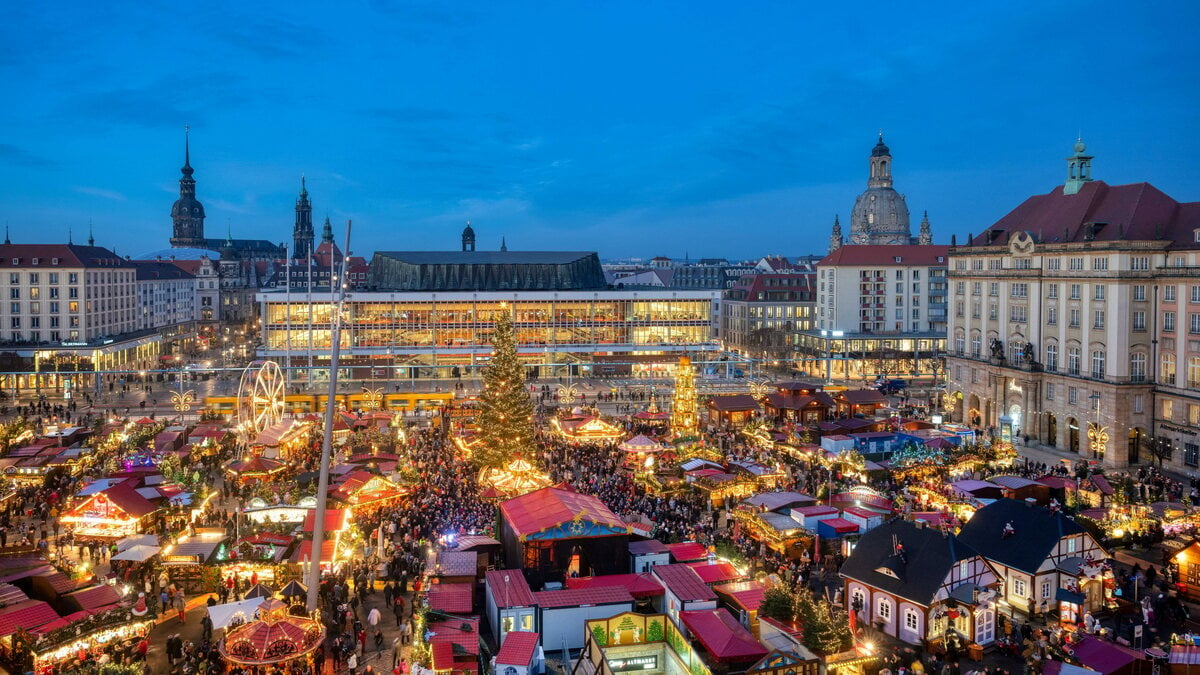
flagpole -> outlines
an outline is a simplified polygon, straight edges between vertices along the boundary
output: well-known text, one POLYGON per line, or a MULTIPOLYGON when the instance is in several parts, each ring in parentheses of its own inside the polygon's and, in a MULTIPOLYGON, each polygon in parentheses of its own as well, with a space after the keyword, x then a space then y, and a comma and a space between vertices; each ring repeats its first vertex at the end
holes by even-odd
POLYGON ((342 309, 344 304, 346 287, 343 281, 350 245, 352 222, 348 220, 346 230, 346 246, 338 276, 333 276, 331 263, 331 311, 335 313, 332 318, 330 364, 321 458, 319 466, 319 476, 316 508, 314 522, 312 558, 315 564, 311 566, 309 573, 306 607, 310 615, 317 607, 318 592, 321 579, 321 560, 325 534, 325 515, 327 506, 334 417, 336 402, 342 309))
POLYGON ((313 370, 313 316, 312 293, 312 263, 314 253, 310 242, 307 260, 307 293, 308 315, 308 372, 306 378, 306 383, 312 384, 313 370))
POLYGON ((285 260, 285 306, 286 317, 285 340, 285 388, 284 401, 291 387, 291 351, 290 346, 292 333, 291 333, 290 276, 290 268, 291 252, 286 244, 284 248, 285 260))

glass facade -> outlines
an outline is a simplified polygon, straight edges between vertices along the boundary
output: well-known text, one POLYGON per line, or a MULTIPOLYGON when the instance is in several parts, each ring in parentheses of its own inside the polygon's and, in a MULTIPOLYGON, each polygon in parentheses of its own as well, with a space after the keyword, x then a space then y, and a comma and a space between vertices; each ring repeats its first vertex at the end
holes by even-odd
MULTIPOLYGON (((593 357, 624 353, 643 357, 662 352, 665 360, 676 360, 679 351, 701 352, 718 350, 713 328, 713 307, 716 291, 666 291, 657 296, 640 290, 605 292, 507 293, 351 293, 345 302, 341 339, 343 359, 364 356, 416 357, 421 364, 480 365, 480 352, 485 363, 497 311, 513 311, 517 341, 524 360, 533 365, 565 360, 577 363, 592 361, 593 357)), ((289 351, 294 355, 311 351, 317 359, 327 360, 331 341, 331 304, 308 304, 294 295, 289 303, 283 293, 262 293, 263 343, 260 354, 275 357, 289 351)))

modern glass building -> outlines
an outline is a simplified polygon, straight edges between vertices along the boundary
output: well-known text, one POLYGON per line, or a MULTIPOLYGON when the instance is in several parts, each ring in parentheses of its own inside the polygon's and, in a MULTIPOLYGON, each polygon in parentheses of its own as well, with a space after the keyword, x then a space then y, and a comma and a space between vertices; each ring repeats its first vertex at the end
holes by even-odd
MULTIPOLYGON (((628 290, 401 292, 354 292, 347 295, 342 327, 340 364, 343 376, 353 380, 472 376, 490 360, 492 332, 497 311, 513 311, 519 352, 536 377, 577 376, 651 377, 669 375, 682 354, 711 369, 736 367, 722 361, 716 330, 720 290, 628 290)), ((329 301, 309 304, 304 293, 279 291, 259 293, 264 338, 258 354, 290 367, 295 381, 324 380, 328 375, 333 315, 329 301)))

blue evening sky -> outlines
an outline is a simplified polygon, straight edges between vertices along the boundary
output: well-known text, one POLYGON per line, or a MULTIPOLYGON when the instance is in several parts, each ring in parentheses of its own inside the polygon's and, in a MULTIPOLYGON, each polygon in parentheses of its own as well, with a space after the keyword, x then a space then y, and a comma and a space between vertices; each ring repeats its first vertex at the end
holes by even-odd
POLYGON ((824 252, 834 213, 845 219, 866 178, 867 156, 880 127, 895 155, 896 188, 907 195, 915 232, 922 210, 929 210, 937 243, 983 229, 1027 197, 1061 184, 1071 144, 1080 130, 1095 156, 1094 176, 1112 183, 1149 181, 1181 201, 1200 200, 1200 3, 1066 2, 947 3, 669 2, 245 2, 101 3, 9 3, 0 26, 0 214, 17 242, 84 240, 90 219, 98 242, 130 255, 166 246, 182 157, 183 125, 190 124, 199 197, 208 211, 206 235, 289 240, 300 174, 306 174, 317 219, 355 220, 355 253, 384 249, 456 249, 464 219, 473 221, 481 249, 498 247, 503 234, 512 249, 587 249, 603 256, 753 256, 824 252))

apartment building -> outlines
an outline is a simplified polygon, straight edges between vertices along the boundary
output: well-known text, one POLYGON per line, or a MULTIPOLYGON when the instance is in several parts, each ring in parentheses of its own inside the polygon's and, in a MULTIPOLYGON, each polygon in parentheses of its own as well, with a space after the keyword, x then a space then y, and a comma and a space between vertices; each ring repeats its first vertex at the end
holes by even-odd
POLYGON ((744 275, 725 294, 721 304, 720 331, 726 349, 755 358, 790 360, 794 357, 800 334, 813 328, 816 304, 815 271, 793 273, 771 273, 744 275))
MULTIPOLYGON (((1181 447, 1170 462, 1181 462, 1188 443, 1195 444, 1195 427, 1188 428, 1187 414, 1199 416, 1197 391, 1179 369, 1200 354, 1200 316, 1195 321, 1196 337, 1189 341, 1190 315, 1199 314, 1190 286, 1200 284, 1196 253, 1200 245, 1200 203, 1179 203, 1147 183, 1113 186, 1091 178, 1091 158, 1080 141, 1068 161, 1068 180, 1048 194, 1033 196, 964 246, 951 246, 948 387, 946 399, 954 419, 992 429, 1002 435, 1022 436, 1119 467, 1148 459, 1145 454, 1162 434, 1181 447)), ((1193 384, 1200 383, 1200 361, 1190 371, 1193 384)))
POLYGON ((0 321, 0 335, 6 343, 23 344, 79 342, 131 332, 137 329, 137 291, 135 266, 108 249, 101 247, 66 244, 0 244, 0 280, 5 301, 0 321))
POLYGON ((930 376, 940 372, 940 356, 945 350, 948 246, 929 244, 881 244, 877 245, 846 245, 838 247, 816 265, 816 327, 801 337, 799 348, 812 373, 841 379, 870 378, 889 375, 930 376))
POLYGON ((179 266, 169 262, 149 261, 135 261, 134 265, 136 270, 137 294, 137 330, 145 330, 192 323, 198 320, 197 300, 198 296, 197 278, 179 266))

